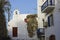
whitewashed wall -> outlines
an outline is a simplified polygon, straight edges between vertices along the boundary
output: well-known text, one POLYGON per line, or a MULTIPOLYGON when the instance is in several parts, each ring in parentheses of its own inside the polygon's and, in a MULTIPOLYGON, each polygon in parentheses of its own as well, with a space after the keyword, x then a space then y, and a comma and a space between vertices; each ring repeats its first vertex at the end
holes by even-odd
POLYGON ((46 40, 48 40, 47 37, 49 38, 49 36, 54 34, 56 38, 56 40, 60 40, 60 0, 55 0, 55 8, 53 12, 51 13, 53 13, 54 25, 50 27, 49 26, 46 30, 45 28, 45 32, 46 40))
POLYGON ((45 13, 43 13, 41 12, 41 8, 42 4, 47 0, 44 0, 44 2, 41 0, 37 0, 37 7, 38 19, 38 28, 43 28, 43 23, 42 19, 46 18, 45 17, 45 13))
MULTIPOLYGON (((27 15, 30 15, 28 14, 18 14, 20 13, 16 14, 13 15, 13 19, 11 19, 11 21, 7 24, 9 25, 8 28, 8 34, 13 40, 17 40, 17 39, 21 40, 25 39, 23 40, 33 40, 31 39, 37 40, 37 36, 36 35, 32 38, 31 38, 28 36, 27 27, 26 23, 24 21, 24 17, 25 19, 27 15), (18 37, 13 37, 12 34, 12 27, 18 27, 18 37)), ((14 13, 15 13, 15 12, 14 11, 14 13)))
MULTIPOLYGON (((53 13, 54 21, 54 25, 45 29, 45 38, 46 36, 45 40, 49 40, 49 36, 53 34, 56 36, 56 40, 60 40, 60 0, 55 0, 55 8, 53 12, 51 13, 53 13)), ((45 18, 44 14, 45 16, 45 14, 41 12, 41 5, 47 0, 44 0, 44 2, 41 0, 37 0, 37 8, 38 12, 37 10, 38 14, 38 26, 39 28, 43 27, 42 17, 43 18, 45 18)), ((47 21, 47 20, 46 19, 46 21, 47 21)))

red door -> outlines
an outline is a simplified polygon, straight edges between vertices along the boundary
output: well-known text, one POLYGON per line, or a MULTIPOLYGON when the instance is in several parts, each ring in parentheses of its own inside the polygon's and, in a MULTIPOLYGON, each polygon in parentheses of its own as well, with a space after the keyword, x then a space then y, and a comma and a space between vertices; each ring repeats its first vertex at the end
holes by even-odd
POLYGON ((13 37, 17 37, 18 35, 18 34, 17 30, 18 32, 17 27, 13 27, 13 32, 12 30, 13 36, 13 37))

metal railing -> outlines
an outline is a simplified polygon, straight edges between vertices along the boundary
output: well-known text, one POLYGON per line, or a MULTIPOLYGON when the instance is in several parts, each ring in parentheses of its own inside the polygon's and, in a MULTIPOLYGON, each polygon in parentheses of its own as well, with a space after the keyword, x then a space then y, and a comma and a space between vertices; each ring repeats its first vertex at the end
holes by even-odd
POLYGON ((42 6, 41 7, 41 11, 45 9, 46 7, 55 5, 55 1, 54 3, 53 0, 47 1, 49 0, 46 0, 42 6))

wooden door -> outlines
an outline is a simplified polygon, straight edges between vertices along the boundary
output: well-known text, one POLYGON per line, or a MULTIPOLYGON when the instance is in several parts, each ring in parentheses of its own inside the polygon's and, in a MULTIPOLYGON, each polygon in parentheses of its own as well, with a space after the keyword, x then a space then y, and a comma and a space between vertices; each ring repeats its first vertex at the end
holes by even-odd
POLYGON ((17 27, 13 27, 13 32, 12 30, 13 36, 13 37, 17 37, 18 35, 18 34, 17 30, 18 32, 17 27))

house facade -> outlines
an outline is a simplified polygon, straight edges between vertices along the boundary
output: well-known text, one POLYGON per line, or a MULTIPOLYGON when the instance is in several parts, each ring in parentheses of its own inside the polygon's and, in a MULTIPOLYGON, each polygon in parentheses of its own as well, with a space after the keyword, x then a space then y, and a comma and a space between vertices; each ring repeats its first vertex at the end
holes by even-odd
POLYGON ((37 36, 36 35, 31 38, 28 36, 27 25, 27 23, 23 20, 25 19, 27 15, 30 15, 28 14, 21 14, 20 15, 19 10, 15 9, 17 10, 14 10, 13 14, 13 18, 9 21, 8 26, 8 34, 11 38, 13 40, 37 40, 37 36))
POLYGON ((45 40, 45 30, 44 32, 45 28, 44 29, 43 24, 45 17, 45 13, 43 13, 41 12, 41 8, 42 4, 47 0, 37 0, 37 8, 38 20, 38 32, 41 32, 37 34, 39 34, 39 36, 38 36, 40 40, 45 40))
POLYGON ((44 29, 45 27, 45 40, 60 40, 60 38, 58 37, 60 37, 59 33, 60 35, 59 29, 60 29, 59 25, 60 27, 60 0, 45 0, 47 1, 43 0, 45 1, 41 6, 41 10, 42 14, 45 13, 45 18, 43 24, 44 29))

